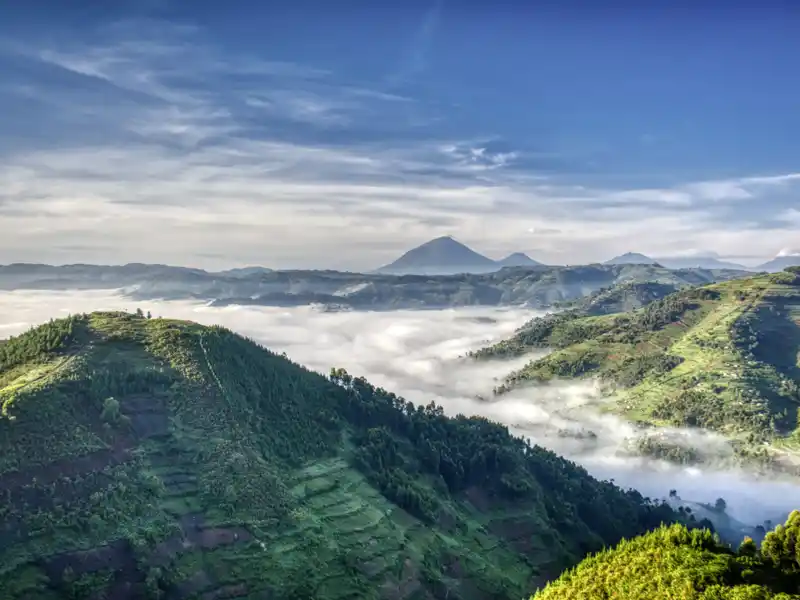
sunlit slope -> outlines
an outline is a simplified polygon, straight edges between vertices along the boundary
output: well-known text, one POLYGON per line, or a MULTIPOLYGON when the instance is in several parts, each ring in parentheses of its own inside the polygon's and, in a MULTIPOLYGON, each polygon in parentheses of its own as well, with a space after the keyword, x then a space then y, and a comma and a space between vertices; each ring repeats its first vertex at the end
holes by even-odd
POLYGON ((0 598, 322 598, 520 598, 591 551, 675 518, 672 510, 593 479, 580 467, 511 436, 505 428, 480 419, 448 418, 436 406, 416 407, 340 370, 323 378, 224 329, 121 313, 97 313, 49 323, 0 345, 0 598))
POLYGON ((558 580, 534 596, 533 600, 665 600, 787 600, 800 598, 800 567, 796 545, 800 528, 800 513, 794 512, 785 524, 768 533, 759 550, 751 541, 745 541, 736 552, 721 544, 706 530, 689 531, 678 524, 620 543, 617 547, 603 551, 585 560, 577 567, 568 571, 558 580))
POLYGON ((562 378, 600 377, 617 399, 616 410, 633 418, 657 424, 700 426, 756 441, 792 442, 797 434, 797 408, 800 401, 800 369, 797 362, 800 349, 800 275, 789 271, 679 291, 631 312, 590 317, 578 309, 531 321, 512 338, 475 354, 479 359, 523 354, 531 349, 552 348, 552 353, 509 375, 499 394, 527 382, 539 382, 562 378))

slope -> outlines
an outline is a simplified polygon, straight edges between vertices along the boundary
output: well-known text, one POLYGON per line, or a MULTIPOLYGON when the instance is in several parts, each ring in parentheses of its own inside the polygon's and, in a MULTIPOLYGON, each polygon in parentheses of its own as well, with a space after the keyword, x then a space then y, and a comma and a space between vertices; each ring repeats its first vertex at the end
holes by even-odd
POLYGON ((319 598, 518 598, 590 552, 678 517, 670 508, 590 477, 582 468, 510 435, 505 427, 477 418, 447 418, 436 405, 417 406, 338 369, 323 378, 226 330, 126 313, 97 313, 53 321, 0 345, 0 597, 5 599, 92 598, 319 598))
POLYGON ((476 353, 477 358, 523 354, 533 348, 551 348, 553 352, 510 375, 499 393, 526 382, 579 377, 600 378, 616 400, 609 408, 634 419, 658 425, 697 426, 712 429, 752 443, 767 441, 788 447, 798 442, 797 423, 800 395, 798 357, 800 349, 800 274, 785 272, 679 291, 629 313, 592 316, 575 309, 531 321, 510 339, 476 353))
POLYGON ((768 533, 760 548, 747 539, 736 552, 720 543, 710 532, 701 530, 688 531, 684 526, 673 525, 621 543, 615 548, 606 550, 586 559, 534 596, 532 600, 604 600, 610 598, 625 600, 786 600, 800 598, 800 561, 796 552, 800 528, 800 512, 793 512, 785 524, 768 533))

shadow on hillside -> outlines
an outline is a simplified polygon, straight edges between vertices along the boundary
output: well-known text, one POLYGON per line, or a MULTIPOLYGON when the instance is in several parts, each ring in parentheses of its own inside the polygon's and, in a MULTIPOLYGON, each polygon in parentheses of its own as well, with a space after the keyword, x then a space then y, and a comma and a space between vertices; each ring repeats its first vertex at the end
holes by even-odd
POLYGON ((771 304, 762 307, 755 313, 756 319, 754 324, 757 332, 758 345, 753 350, 753 355, 758 361, 773 366, 776 371, 797 384, 792 398, 784 394, 778 394, 776 389, 765 382, 764 394, 770 401, 770 409, 773 414, 781 413, 785 410, 787 414, 778 425, 785 433, 794 430, 798 424, 798 409, 800 405, 800 367, 798 367, 798 357, 800 353, 800 325, 793 318, 792 310, 797 310, 800 306, 791 304, 787 298, 771 299, 771 304))

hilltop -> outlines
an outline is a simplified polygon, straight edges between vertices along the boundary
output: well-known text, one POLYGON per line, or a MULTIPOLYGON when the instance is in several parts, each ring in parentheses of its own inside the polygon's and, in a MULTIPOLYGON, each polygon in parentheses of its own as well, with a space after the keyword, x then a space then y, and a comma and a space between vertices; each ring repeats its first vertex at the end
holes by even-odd
POLYGON ((627 252, 627 253, 617 256, 605 262, 606 265, 628 265, 632 264, 647 265, 656 265, 657 263, 655 260, 643 254, 639 253, 627 252))
POLYGON ((608 314, 594 309, 594 304, 532 320, 510 339, 476 353, 477 358, 521 355, 535 348, 550 348, 553 352, 510 375, 497 392, 502 393, 525 382, 541 382, 562 378, 599 378, 615 401, 607 407, 636 421, 658 425, 692 426, 715 430, 749 445, 767 441, 777 446, 794 447, 800 439, 798 431, 800 324, 800 274, 795 270, 677 291, 634 311, 608 314))
POLYGON ((336 368, 325 378, 222 328, 124 313, 94 313, 53 321, 0 344, 0 598, 27 600, 65 598, 319 598, 520 598, 580 560, 585 554, 682 517, 667 506, 592 478, 579 466, 509 434, 507 428, 480 418, 448 418, 436 405, 417 406, 336 368))
POLYGON ((511 254, 504 258, 496 261, 497 265, 504 267, 522 267, 543 266, 541 262, 535 261, 525 254, 520 252, 516 252, 511 254))
POLYGON ((800 535, 800 512, 793 512, 785 524, 768 533, 759 549, 751 540, 745 540, 736 551, 721 544, 710 532, 699 530, 690 531, 680 525, 670 526, 621 543, 617 547, 605 550, 589 558, 534 596, 531 600, 605 600, 611 598, 631 600, 787 600, 800 597, 800 561, 796 552, 796 541, 800 535))

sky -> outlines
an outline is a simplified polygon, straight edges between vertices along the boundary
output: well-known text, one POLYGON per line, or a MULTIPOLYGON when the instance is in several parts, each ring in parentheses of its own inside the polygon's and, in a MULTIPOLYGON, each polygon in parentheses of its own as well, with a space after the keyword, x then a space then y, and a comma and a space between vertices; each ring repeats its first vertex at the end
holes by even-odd
POLYGON ((449 234, 494 259, 518 250, 549 264, 596 262, 630 250, 654 256, 715 255, 749 264, 800 251, 800 80, 793 76, 800 51, 800 8, 786 2, 715 4, 700 2, 681 9, 662 2, 603 5, 586 1, 549 2, 441 0, 376 3, 363 0, 278 2, 178 0, 32 1, 0 4, 0 262, 97 263, 154 262, 216 268, 258 264, 275 268, 371 269, 432 238, 449 234))

